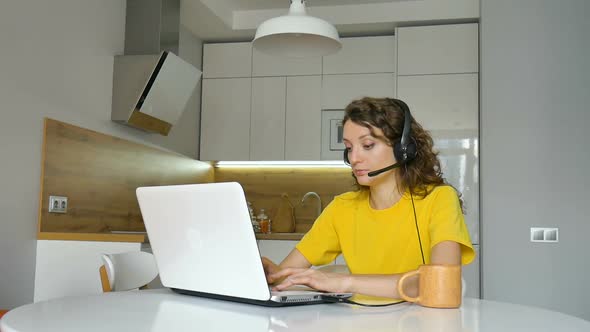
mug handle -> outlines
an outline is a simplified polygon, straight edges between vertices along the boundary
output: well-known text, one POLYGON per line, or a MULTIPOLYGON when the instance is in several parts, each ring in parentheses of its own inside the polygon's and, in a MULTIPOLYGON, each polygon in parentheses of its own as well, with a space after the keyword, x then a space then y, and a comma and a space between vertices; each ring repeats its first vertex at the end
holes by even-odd
POLYGON ((419 274, 420 272, 419 270, 416 270, 405 273, 399 280, 397 286, 398 292, 402 298, 404 300, 408 302, 418 302, 419 300, 419 296, 417 297, 410 297, 406 294, 404 293, 403 288, 403 284, 406 279, 412 276, 419 274))

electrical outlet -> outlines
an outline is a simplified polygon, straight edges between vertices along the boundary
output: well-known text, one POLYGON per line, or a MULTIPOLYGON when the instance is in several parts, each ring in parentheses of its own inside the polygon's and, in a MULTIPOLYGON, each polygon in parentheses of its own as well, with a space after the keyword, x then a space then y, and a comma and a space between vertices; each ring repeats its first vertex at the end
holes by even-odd
POLYGON ((558 228, 548 228, 534 227, 530 227, 530 242, 558 242, 559 239, 558 234, 558 228))
POLYGON ((52 213, 67 213, 68 199, 67 197, 59 196, 49 196, 49 212, 52 213))

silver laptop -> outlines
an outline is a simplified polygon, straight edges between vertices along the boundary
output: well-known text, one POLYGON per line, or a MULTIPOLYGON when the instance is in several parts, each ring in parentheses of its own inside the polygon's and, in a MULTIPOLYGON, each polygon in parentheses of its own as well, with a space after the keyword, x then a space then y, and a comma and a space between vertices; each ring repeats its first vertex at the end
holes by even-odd
POLYGON ((329 303, 334 301, 326 301, 326 296, 344 298, 351 297, 351 293, 327 293, 312 291, 290 291, 274 292, 270 290, 267 284, 243 189, 239 183, 233 182, 147 187, 139 187, 136 192, 144 222, 159 271, 162 284, 178 293, 271 306, 300 305, 304 304, 329 303))

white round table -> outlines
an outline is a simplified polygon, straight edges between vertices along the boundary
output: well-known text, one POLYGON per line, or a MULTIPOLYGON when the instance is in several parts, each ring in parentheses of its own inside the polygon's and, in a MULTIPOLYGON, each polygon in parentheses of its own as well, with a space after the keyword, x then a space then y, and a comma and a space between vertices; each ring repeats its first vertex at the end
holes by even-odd
POLYGON ((272 308, 208 299, 176 294, 166 289, 143 291, 119 292, 91 296, 63 298, 26 305, 10 311, 0 321, 1 332, 86 331, 116 332, 121 331, 216 331, 275 331, 300 331, 313 332, 342 331, 388 331, 411 332, 424 331, 451 332, 470 331, 504 331, 551 331, 590 331, 590 322, 582 319, 553 311, 532 307, 498 302, 466 298, 460 309, 432 309, 410 304, 371 308, 339 304, 329 304, 276 308, 272 308))

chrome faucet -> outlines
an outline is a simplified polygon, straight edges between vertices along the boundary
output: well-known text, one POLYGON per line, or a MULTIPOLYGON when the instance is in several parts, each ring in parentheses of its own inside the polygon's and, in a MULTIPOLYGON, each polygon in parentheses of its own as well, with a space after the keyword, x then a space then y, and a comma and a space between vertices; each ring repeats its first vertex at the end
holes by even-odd
POLYGON ((315 192, 308 192, 302 197, 301 202, 302 205, 306 199, 310 196, 313 196, 317 198, 318 204, 317 210, 317 214, 316 219, 321 214, 322 208, 322 204, 320 196, 315 192))

